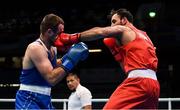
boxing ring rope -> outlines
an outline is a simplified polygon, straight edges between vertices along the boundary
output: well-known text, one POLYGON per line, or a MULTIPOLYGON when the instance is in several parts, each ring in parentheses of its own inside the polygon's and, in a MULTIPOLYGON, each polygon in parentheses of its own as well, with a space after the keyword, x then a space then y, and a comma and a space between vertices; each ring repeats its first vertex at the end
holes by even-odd
MULTIPOLYGON (((168 102, 168 110, 172 110, 172 102, 180 102, 180 98, 159 98, 159 102, 168 102)), ((59 102, 63 103, 63 110, 66 110, 67 106, 68 99, 52 99, 52 102, 57 102, 55 103, 59 102)), ((92 102, 104 102, 108 101, 108 99, 92 99, 92 102)), ((15 102, 15 99, 0 99, 0 102, 15 102)))

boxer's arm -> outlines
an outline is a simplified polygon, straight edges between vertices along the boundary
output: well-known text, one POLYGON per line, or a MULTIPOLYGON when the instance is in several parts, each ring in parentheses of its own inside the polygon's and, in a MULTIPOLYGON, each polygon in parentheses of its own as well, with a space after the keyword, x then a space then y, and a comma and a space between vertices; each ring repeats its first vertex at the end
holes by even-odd
POLYGON ((118 25, 116 26, 100 27, 93 28, 82 32, 80 33, 80 37, 79 37, 81 41, 91 41, 99 39, 104 38, 111 36, 115 36, 116 37, 121 35, 121 33, 123 33, 126 29, 126 27, 118 25))
POLYGON ((43 77, 49 84, 54 85, 64 78, 66 74, 65 70, 61 67, 60 67, 53 69, 53 66, 52 66, 50 61, 49 61, 47 52, 46 51, 42 46, 42 45, 33 44, 28 47, 28 51, 30 58, 30 59, 43 77))

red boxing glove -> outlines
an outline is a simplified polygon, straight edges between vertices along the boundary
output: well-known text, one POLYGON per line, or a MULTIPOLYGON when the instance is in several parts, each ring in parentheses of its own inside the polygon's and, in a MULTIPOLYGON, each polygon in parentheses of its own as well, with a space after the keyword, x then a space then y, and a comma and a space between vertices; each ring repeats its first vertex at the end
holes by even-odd
POLYGON ((108 37, 110 38, 104 38, 103 40, 104 44, 108 47, 114 57, 116 61, 122 61, 122 52, 117 43, 116 44, 116 39, 112 37, 108 37))
POLYGON ((62 34, 59 34, 57 39, 61 41, 62 43, 66 45, 66 44, 69 45, 70 44, 71 45, 75 43, 78 43, 79 41, 79 39, 80 33, 70 34, 64 33, 60 33, 62 34))
POLYGON ((70 34, 65 33, 61 33, 61 35, 60 33, 54 43, 54 46, 56 46, 59 52, 64 52, 62 53, 67 52, 68 49, 69 51, 69 47, 70 48, 72 44, 80 42, 79 41, 79 39, 80 33, 70 34))

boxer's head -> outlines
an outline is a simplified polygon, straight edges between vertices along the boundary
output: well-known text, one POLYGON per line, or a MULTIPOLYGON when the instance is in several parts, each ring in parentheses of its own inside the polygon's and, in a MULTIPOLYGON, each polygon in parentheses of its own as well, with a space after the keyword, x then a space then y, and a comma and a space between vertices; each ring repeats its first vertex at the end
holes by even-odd
POLYGON ((51 42, 53 42, 57 35, 64 31, 64 22, 62 18, 54 14, 49 14, 45 16, 42 21, 40 25, 40 31, 43 36, 48 36, 49 38, 47 39, 51 42))
POLYGON ((126 25, 127 22, 133 23, 133 16, 128 10, 121 8, 123 9, 113 10, 112 10, 110 14, 111 16, 111 23, 112 27, 114 25, 126 25))

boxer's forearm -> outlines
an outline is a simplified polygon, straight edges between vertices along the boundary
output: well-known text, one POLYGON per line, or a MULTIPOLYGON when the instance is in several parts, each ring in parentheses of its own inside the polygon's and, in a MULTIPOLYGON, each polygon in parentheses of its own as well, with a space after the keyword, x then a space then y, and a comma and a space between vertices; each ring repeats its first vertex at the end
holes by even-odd
POLYGON ((124 30, 124 27, 122 26, 116 26, 110 27, 112 26, 108 26, 106 27, 97 27, 84 31, 80 33, 80 37, 79 37, 81 41, 91 41, 99 39, 108 37, 113 36, 115 37, 120 35, 124 30))
POLYGON ((96 27, 82 32, 81 31, 80 35, 79 39, 80 37, 80 41, 91 41, 99 39, 104 37, 102 32, 102 28, 98 27, 96 27))

